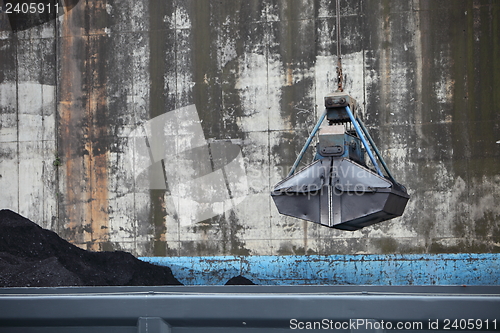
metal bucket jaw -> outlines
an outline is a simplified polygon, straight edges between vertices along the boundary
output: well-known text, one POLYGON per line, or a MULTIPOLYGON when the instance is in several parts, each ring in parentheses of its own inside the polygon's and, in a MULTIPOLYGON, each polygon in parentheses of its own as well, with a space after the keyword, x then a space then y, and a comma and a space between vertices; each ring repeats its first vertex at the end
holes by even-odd
POLYGON ((402 215, 409 197, 404 187, 381 176, 366 167, 346 158, 336 158, 330 157, 318 160, 293 175, 286 178, 276 185, 271 195, 280 213, 324 225, 333 228, 348 230, 357 230, 369 225, 391 219, 402 215))

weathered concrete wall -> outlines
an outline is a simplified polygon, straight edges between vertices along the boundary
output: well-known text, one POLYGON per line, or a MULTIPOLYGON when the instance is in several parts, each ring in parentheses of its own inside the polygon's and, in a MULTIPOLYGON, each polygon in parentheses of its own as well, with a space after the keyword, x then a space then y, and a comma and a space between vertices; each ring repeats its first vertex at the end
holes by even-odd
POLYGON ((254 255, 479 252, 499 252, 500 246, 500 143, 500 44, 500 1, 471 1, 341 1, 342 48, 346 90, 361 103, 363 117, 397 179, 407 186, 412 197, 403 217, 355 232, 332 230, 278 214, 269 195, 270 188, 287 173, 321 111, 324 95, 336 89, 335 1, 320 0, 252 1, 224 0, 157 0, 141 1, 84 0, 67 2, 64 14, 28 29, 14 31, 6 13, 0 14, 0 206, 18 211, 76 244, 94 250, 123 249, 142 256, 254 255), (184 183, 208 186, 183 188, 184 183))

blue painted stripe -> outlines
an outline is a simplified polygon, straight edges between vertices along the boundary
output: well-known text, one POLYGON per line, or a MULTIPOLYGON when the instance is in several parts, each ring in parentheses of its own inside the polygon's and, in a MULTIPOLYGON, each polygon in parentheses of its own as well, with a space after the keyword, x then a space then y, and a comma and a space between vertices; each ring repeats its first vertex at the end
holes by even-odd
POLYGON ((202 257, 143 257, 139 259, 156 264, 169 266, 177 278, 186 285, 221 285, 234 276, 241 275, 261 285, 500 285, 500 254, 482 253, 484 254, 432 254, 380 255, 282 256, 224 256, 202 257))

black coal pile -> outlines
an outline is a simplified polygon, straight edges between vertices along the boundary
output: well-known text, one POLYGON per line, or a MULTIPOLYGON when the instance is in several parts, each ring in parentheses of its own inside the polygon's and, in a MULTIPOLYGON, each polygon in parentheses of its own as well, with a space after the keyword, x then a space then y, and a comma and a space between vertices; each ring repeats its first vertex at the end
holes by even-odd
POLYGON ((244 277, 240 275, 238 275, 228 280, 225 285, 255 285, 255 283, 247 278, 244 277))
POLYGON ((158 266, 141 261, 129 253, 120 251, 112 252, 90 252, 73 245, 61 238, 54 232, 42 228, 35 223, 10 210, 0 210, 0 287, 45 287, 68 286, 137 286, 182 285, 173 275, 170 268, 165 266, 158 266))

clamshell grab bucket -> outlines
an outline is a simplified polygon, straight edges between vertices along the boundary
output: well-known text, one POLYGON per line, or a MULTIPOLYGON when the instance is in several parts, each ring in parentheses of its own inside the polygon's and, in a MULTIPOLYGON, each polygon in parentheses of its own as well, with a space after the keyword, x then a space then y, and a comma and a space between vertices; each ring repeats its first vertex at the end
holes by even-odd
POLYGON ((324 225, 329 227, 346 230, 357 230, 369 225, 391 219, 402 215, 409 197, 404 188, 384 178, 367 168, 355 162, 345 158, 340 159, 324 158, 315 162, 277 184, 271 195, 280 213, 324 225))
POLYGON ((287 177, 276 185, 271 194, 279 213, 317 223, 328 227, 352 231, 402 215, 409 199, 406 188, 395 181, 381 155, 363 123, 350 108, 356 109, 356 101, 348 95, 341 93, 333 93, 325 97, 325 112, 318 121, 287 177), (317 131, 319 133, 315 161, 298 172, 294 172, 317 131), (374 169, 369 168, 365 160, 366 152, 374 169), (382 172, 376 159, 375 154, 384 168, 386 175, 382 172), (326 116, 329 126, 320 127, 326 116))

